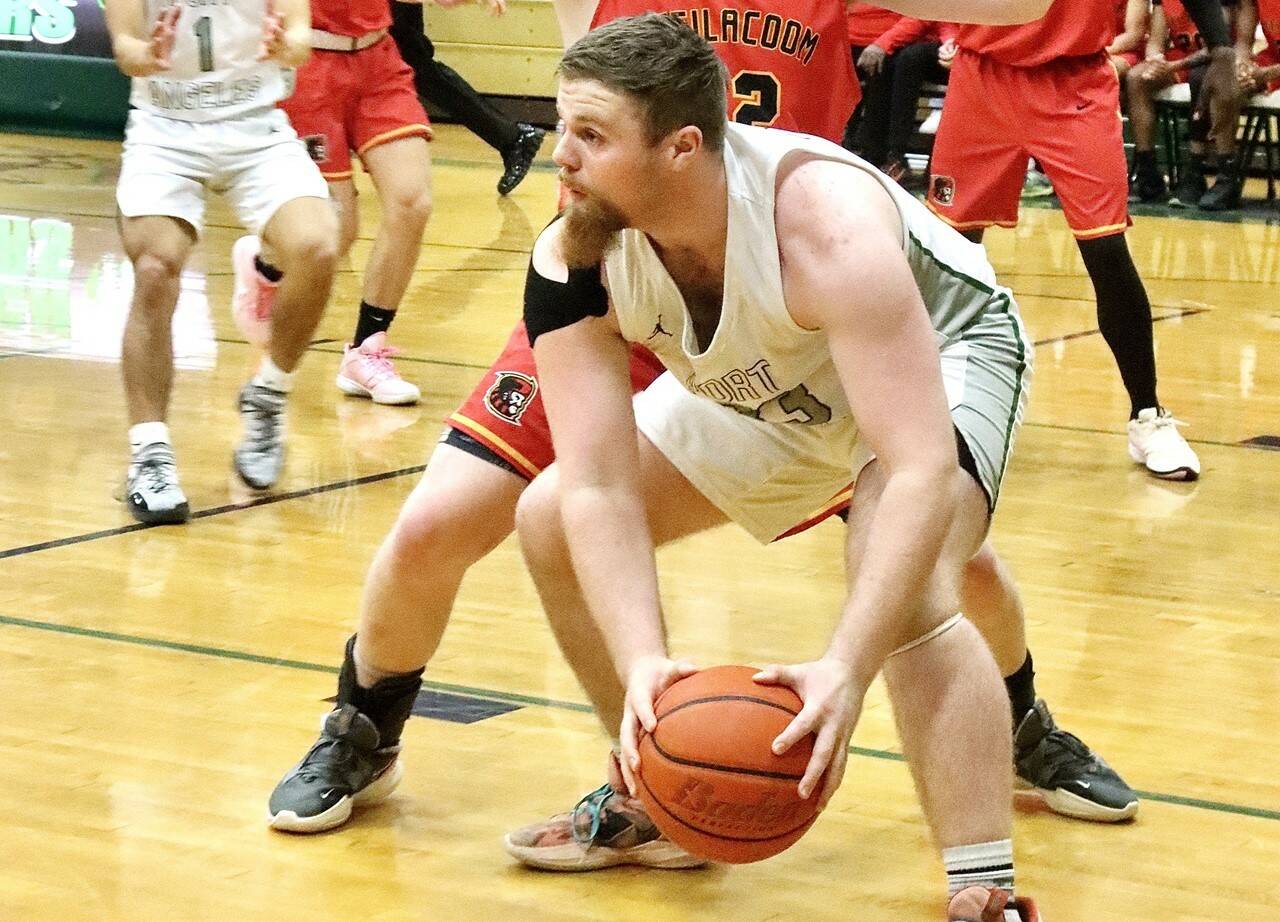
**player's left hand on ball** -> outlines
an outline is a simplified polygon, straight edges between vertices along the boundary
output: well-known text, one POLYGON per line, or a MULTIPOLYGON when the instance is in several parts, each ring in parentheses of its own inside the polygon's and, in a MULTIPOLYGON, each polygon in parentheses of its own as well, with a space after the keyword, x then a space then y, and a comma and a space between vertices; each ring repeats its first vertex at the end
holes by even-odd
POLYGON ((507 0, 486 0, 489 7, 488 11, 491 16, 498 17, 504 15, 507 10, 507 0))
POLYGON ((263 23, 262 35, 256 59, 260 61, 264 61, 275 57, 285 48, 285 35, 283 18, 275 9, 273 4, 268 0, 263 23))
POLYGON ((654 701, 672 684, 697 672, 698 668, 688 661, 676 661, 662 655, 651 655, 640 658, 632 665, 627 680, 626 696, 619 740, 622 752, 619 761, 624 780, 631 795, 636 796, 635 773, 639 766, 638 746, 641 730, 650 734, 656 727, 657 721, 654 710, 654 701))
POLYGON ((808 734, 815 734, 813 753, 798 787, 799 796, 806 799, 821 785, 818 808, 823 810, 842 781, 846 766, 848 744, 859 717, 865 688, 859 688, 849 664, 826 656, 820 660, 792 666, 769 665, 755 675, 754 680, 762 684, 786 686, 795 691, 804 703, 802 710, 774 740, 772 748, 775 754, 783 755, 808 734))

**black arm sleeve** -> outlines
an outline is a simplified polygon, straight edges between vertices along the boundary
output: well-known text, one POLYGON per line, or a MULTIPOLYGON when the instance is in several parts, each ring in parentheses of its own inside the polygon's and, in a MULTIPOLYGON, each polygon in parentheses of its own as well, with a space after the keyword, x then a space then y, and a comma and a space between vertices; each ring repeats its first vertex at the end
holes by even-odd
POLYGON ((601 281, 599 267, 569 269, 567 282, 562 283, 547 279, 536 270, 531 258, 527 274, 524 298, 523 315, 531 347, 540 335, 571 325, 589 316, 602 317, 608 313, 608 295, 601 281))
POLYGON ((1224 16, 1222 0, 1183 0, 1183 5, 1196 25, 1207 46, 1211 48, 1231 45, 1231 39, 1224 16))

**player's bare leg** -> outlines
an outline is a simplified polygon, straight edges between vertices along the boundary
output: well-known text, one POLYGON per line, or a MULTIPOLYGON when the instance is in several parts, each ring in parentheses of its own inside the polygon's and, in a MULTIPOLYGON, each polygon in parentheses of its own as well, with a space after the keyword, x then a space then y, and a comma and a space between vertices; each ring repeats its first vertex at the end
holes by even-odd
POLYGON ((236 472, 252 488, 267 489, 278 480, 284 463, 284 408, 296 369, 327 304, 337 260, 337 225, 328 199, 305 197, 291 200, 280 207, 268 221, 261 235, 282 274, 270 315, 270 339, 257 375, 244 385, 240 393, 239 406, 245 436, 233 452, 236 472))
POLYGON ((359 685, 369 688, 385 677, 422 669, 433 655, 445 630, 462 579, 470 566, 488 554, 513 531, 517 501, 527 485, 524 478, 452 446, 438 444, 426 470, 376 554, 366 577, 354 655, 359 685))
MULTIPOLYGON (((912 768, 924 810, 940 848, 1009 838, 1011 826, 1011 747, 1008 702, 992 654, 974 625, 963 621, 933 639, 888 658, 883 671, 893 701, 905 752, 912 768)), ((988 520, 986 497, 970 475, 958 469, 954 477, 959 506, 934 573, 929 578, 923 604, 912 623, 902 627, 900 640, 903 645, 925 635, 959 611, 962 568, 983 542, 988 520)), ((851 584, 856 578, 858 565, 885 481, 875 461, 859 475, 850 509, 848 545, 851 584)))
POLYGON ((419 255, 423 235, 432 207, 429 145, 423 137, 409 137, 379 145, 362 154, 361 158, 377 189, 381 214, 378 231, 364 274, 362 293, 365 301, 393 310, 398 307, 412 277, 419 255))
POLYGON ((1172 72, 1162 73, 1150 61, 1143 61, 1131 68, 1124 78, 1130 123, 1135 142, 1135 176, 1132 193, 1141 202, 1163 201, 1168 192, 1165 178, 1156 161, 1155 149, 1156 111, 1155 95, 1175 82, 1176 78, 1172 72))
POLYGON ((122 241, 134 269, 134 290, 122 344, 122 373, 130 425, 131 460, 126 479, 123 498, 135 518, 146 523, 181 523, 189 517, 189 504, 178 483, 176 463, 166 422, 173 379, 172 321, 179 294, 180 275, 196 238, 195 230, 185 222, 168 216, 146 216, 120 219, 122 241))
POLYGON ((358 236, 360 225, 359 202, 354 181, 348 180, 329 181, 328 186, 332 203, 338 218, 338 251, 340 260, 348 257, 351 249, 358 236))
MULTIPOLYGON (((601 634, 590 613, 575 575, 559 507, 559 468, 554 465, 537 478, 521 500, 516 514, 522 549, 558 644, 589 698, 608 735, 615 737, 621 724, 625 690, 615 670, 601 634)), ((649 524, 655 547, 725 522, 725 515, 707 500, 642 434, 639 441, 642 488, 649 515, 649 524)))
POLYGON ((1011 675, 1023 665, 1027 657, 1025 615, 1020 594, 1006 566, 988 541, 984 541, 978 551, 964 566, 961 587, 962 609, 987 642, 1002 676, 1011 675))
POLYGON ((348 641, 339 678, 337 701, 317 742, 276 787, 269 801, 269 822, 275 829, 307 833, 325 831, 347 822, 355 805, 379 803, 393 792, 404 771, 398 758, 400 737, 421 684, 422 675, 445 630, 460 583, 468 568, 500 543, 513 529, 517 501, 526 484, 524 478, 449 445, 437 445, 428 467, 378 551, 366 578, 357 634, 348 641))
POLYGON ((122 240, 134 269, 134 292, 125 328, 122 350, 122 367, 130 424, 166 420, 173 375, 172 320, 179 294, 180 275, 196 239, 194 230, 184 222, 168 216, 144 216, 120 219, 122 240))
POLYGON ((328 300, 338 257, 336 220, 332 206, 327 200, 318 198, 299 198, 286 203, 269 220, 261 235, 275 265, 283 274, 272 311, 269 357, 282 372, 291 373, 296 369, 322 316, 328 300))
POLYGON ((381 144, 366 151, 361 158, 377 189, 381 214, 377 234, 363 274, 362 300, 355 334, 344 353, 336 384, 345 394, 369 398, 378 403, 399 405, 416 403, 421 397, 418 388, 401 377, 390 359, 394 352, 387 342, 387 332, 394 319, 413 274, 421 248, 422 238, 432 207, 429 145, 423 137, 407 137, 381 144))

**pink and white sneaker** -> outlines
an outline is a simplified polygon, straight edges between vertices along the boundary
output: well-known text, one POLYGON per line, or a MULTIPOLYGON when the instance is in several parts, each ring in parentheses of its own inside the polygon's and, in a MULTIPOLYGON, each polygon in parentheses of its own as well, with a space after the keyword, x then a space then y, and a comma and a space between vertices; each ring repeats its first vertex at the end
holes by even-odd
POLYGON ((247 234, 236 241, 232 249, 232 263, 234 282, 232 301, 233 320, 240 331, 251 344, 264 350, 270 341, 270 316, 278 285, 265 279, 256 268, 255 260, 261 249, 260 238, 247 234))
POLYGON ((370 336, 357 347, 346 345, 336 380, 337 387, 347 395, 370 398, 375 403, 387 405, 408 405, 417 403, 421 397, 418 387, 404 380, 389 359, 399 351, 387 345, 385 333, 380 332, 370 336))

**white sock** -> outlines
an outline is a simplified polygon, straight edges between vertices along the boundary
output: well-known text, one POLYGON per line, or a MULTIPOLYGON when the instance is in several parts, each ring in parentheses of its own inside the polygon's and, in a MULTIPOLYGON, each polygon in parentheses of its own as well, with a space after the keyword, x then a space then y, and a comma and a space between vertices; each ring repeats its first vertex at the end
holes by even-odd
POLYGON ((148 421, 131 426, 128 431, 131 453, 136 456, 140 450, 150 444, 161 443, 168 445, 172 445, 169 431, 166 423, 162 421, 148 421))
POLYGON ((289 393, 292 388, 296 372, 285 372, 278 368, 269 356, 263 356, 258 372, 253 381, 255 385, 262 386, 281 393, 289 393))
POLYGON ((1013 853, 1011 838, 990 842, 959 846, 943 849, 942 856, 946 870, 949 894, 953 896, 960 891, 973 886, 1004 889, 1012 895, 1014 882, 1013 853))

